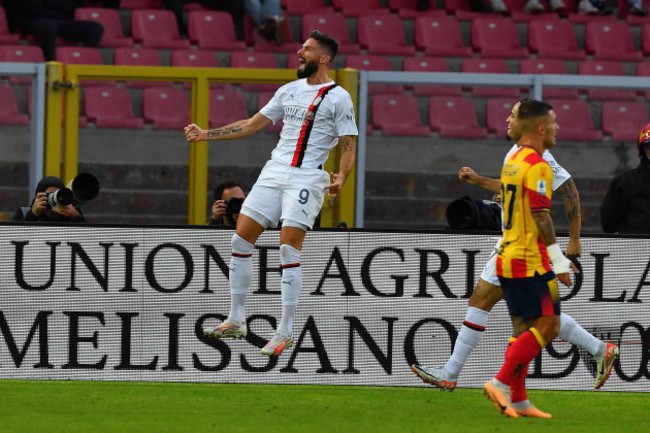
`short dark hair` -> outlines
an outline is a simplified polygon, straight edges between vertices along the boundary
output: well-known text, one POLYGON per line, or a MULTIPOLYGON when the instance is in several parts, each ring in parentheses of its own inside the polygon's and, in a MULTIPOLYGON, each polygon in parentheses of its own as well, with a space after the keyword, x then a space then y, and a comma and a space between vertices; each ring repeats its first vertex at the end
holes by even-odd
POLYGON ((519 120, 527 120, 544 116, 548 115, 553 109, 551 105, 546 102, 533 99, 524 99, 520 101, 520 105, 518 111, 517 116, 519 120))
POLYGON ((308 37, 318 41, 319 45, 324 48, 326 52, 330 55, 330 63, 338 53, 339 45, 337 41, 331 37, 323 33, 318 30, 313 30, 308 37))
POLYGON ((239 187, 243 189, 238 181, 234 179, 227 179, 218 184, 213 193, 214 200, 222 200, 223 193, 225 189, 231 189, 229 188, 239 187))

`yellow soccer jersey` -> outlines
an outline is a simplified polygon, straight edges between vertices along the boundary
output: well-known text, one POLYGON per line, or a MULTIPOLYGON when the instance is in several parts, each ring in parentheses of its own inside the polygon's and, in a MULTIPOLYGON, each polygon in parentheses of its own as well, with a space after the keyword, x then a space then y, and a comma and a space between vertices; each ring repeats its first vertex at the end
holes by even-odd
POLYGON ((551 207, 553 172, 548 163, 534 150, 528 146, 523 146, 505 162, 501 176, 501 188, 503 211, 503 229, 504 237, 499 248, 496 267, 497 275, 506 278, 519 278, 535 276, 535 272, 541 275, 551 270, 550 263, 546 247, 541 239, 537 225, 532 214, 536 212, 549 212, 551 207))

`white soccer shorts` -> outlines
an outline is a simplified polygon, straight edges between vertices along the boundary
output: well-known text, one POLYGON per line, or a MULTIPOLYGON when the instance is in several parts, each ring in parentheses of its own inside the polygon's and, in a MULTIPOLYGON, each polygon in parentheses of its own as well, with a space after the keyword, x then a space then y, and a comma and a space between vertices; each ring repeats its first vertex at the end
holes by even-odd
POLYGON ((501 285, 496 273, 496 261, 498 248, 501 241, 498 241, 482 271, 480 278, 492 285, 500 287, 501 285))
POLYGON ((254 220, 264 227, 277 227, 278 221, 282 221, 283 225, 311 229, 322 207, 326 191, 324 187, 330 183, 330 177, 326 171, 316 168, 299 168, 269 160, 265 165, 250 193, 244 201, 241 212, 254 220))

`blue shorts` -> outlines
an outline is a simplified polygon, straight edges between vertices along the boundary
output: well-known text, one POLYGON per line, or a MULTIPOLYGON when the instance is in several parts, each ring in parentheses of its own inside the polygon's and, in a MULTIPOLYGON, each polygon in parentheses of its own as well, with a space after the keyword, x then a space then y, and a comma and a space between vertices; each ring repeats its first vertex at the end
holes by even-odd
POLYGON ((538 317, 560 315, 560 309, 558 285, 554 272, 550 271, 542 275, 537 274, 533 277, 517 278, 506 278, 499 276, 505 300, 506 299, 509 310, 511 316, 520 316, 526 319, 530 319, 538 317))

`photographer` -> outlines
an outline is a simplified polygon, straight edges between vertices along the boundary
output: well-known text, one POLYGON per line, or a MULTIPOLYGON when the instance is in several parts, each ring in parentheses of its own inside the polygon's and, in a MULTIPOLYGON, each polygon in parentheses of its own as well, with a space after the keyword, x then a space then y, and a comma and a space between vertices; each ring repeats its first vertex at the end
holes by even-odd
POLYGON ((211 217, 208 225, 214 225, 235 226, 237 222, 243 201, 246 196, 239 182, 233 179, 229 179, 220 183, 215 189, 213 194, 215 201, 212 206, 211 211, 211 217))
POLYGON ((66 189, 62 180, 57 177, 49 176, 40 180, 35 191, 35 197, 31 204, 31 207, 22 207, 18 209, 14 215, 13 220, 18 221, 65 222, 85 222, 85 219, 80 209, 72 204, 72 192, 66 189), (57 203, 57 191, 64 190, 63 193, 69 191, 70 204, 61 203, 57 203))

